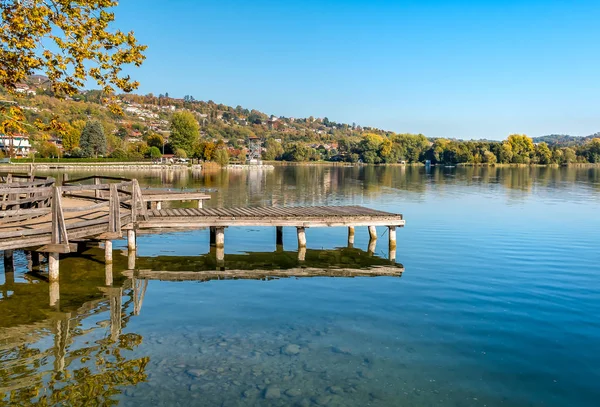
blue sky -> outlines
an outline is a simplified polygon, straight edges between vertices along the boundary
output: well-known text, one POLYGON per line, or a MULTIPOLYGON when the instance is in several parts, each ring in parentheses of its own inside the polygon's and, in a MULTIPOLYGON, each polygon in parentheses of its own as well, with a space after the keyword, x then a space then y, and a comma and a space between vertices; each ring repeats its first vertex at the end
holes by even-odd
POLYGON ((129 71, 141 84, 140 93, 166 93, 177 98, 189 94, 197 99, 257 109, 269 114, 298 117, 327 117, 331 120, 377 127, 398 132, 422 133, 430 137, 480 138, 501 139, 514 132, 535 136, 554 133, 586 135, 599 131, 600 61, 600 1, 362 1, 255 1, 251 2, 227 1, 214 2, 185 0, 122 0, 116 11, 116 25, 123 29, 133 29, 141 43, 149 45, 144 66, 129 71))

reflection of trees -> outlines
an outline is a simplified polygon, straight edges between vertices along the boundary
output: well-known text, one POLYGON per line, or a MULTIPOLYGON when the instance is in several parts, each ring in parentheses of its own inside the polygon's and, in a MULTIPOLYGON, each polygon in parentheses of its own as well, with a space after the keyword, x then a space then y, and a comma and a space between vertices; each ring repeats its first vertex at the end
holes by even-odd
MULTIPOLYGON (((110 287, 92 292, 88 290, 81 298, 100 297, 85 302, 72 312, 51 312, 46 320, 39 320, 28 325, 5 326, 0 337, 0 395, 0 405, 117 405, 115 397, 122 392, 125 386, 132 386, 146 380, 145 368, 149 361, 148 357, 131 359, 127 354, 142 343, 142 338, 139 334, 121 332, 132 314, 122 315, 134 301, 134 290, 129 290, 132 296, 125 304, 121 304, 123 288, 110 287), (96 323, 99 327, 83 329, 85 318, 107 315, 110 319, 96 323), (43 349, 49 333, 53 336, 53 345, 43 349), (94 341, 97 336, 103 336, 94 341)), ((1 302, 18 302, 23 293, 32 290, 21 290, 18 286, 39 286, 46 291, 47 302, 47 284, 14 284, 15 295, 1 302)), ((37 309, 44 309, 43 305, 37 304, 37 309)), ((64 288, 65 293, 69 287, 68 281, 64 288)), ((67 302, 72 303, 75 298, 70 298, 67 302)))
POLYGON ((224 170, 188 171, 125 171, 122 176, 138 178, 143 186, 171 188, 207 189, 214 192, 212 200, 206 204, 212 206, 282 205, 296 205, 331 204, 341 200, 354 202, 376 198, 390 188, 422 195, 426 192, 431 182, 438 187, 451 186, 498 184, 506 189, 530 193, 534 185, 563 189, 567 182, 582 182, 600 185, 600 168, 571 166, 567 167, 503 167, 474 166, 449 168, 439 166, 429 169, 419 166, 300 165, 276 166, 274 170, 224 170))

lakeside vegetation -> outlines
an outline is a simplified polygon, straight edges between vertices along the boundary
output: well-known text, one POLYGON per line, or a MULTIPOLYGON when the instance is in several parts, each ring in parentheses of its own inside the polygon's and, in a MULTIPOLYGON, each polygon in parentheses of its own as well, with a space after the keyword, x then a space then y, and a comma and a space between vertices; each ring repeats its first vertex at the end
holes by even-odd
POLYGON ((399 134, 374 128, 337 123, 325 118, 308 118, 300 119, 270 116, 258 111, 199 101, 187 95, 183 100, 161 95, 121 95, 118 100, 126 112, 124 116, 113 113, 102 104, 101 92, 95 91, 82 92, 69 99, 54 97, 50 89, 42 86, 37 87, 30 81, 29 85, 37 94, 18 98, 2 92, 2 97, 8 100, 17 100, 24 109, 25 119, 31 129, 29 136, 36 153, 36 159, 50 158, 77 159, 104 157, 108 159, 127 161, 160 158, 164 152, 178 157, 212 161, 224 165, 231 161, 240 162, 245 160, 248 143, 251 138, 260 138, 263 148, 263 160, 299 162, 322 161, 376 164, 421 163, 427 161, 442 165, 549 164, 600 163, 600 137, 577 138, 562 136, 550 136, 534 139, 519 134, 511 135, 504 141, 469 141, 445 139, 430 139, 420 134, 399 134), (34 128, 33 123, 49 123, 54 120, 65 124, 61 131, 45 131, 34 128))

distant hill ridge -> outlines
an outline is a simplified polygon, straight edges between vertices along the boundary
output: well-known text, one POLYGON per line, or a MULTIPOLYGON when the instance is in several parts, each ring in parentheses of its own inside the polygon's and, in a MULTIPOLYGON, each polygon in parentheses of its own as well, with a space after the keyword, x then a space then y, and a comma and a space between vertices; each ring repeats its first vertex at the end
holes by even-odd
POLYGON ((533 143, 539 143, 544 142, 551 146, 577 146, 582 145, 595 138, 600 138, 600 132, 587 136, 580 136, 562 135, 556 134, 548 135, 537 137, 533 137, 533 143))

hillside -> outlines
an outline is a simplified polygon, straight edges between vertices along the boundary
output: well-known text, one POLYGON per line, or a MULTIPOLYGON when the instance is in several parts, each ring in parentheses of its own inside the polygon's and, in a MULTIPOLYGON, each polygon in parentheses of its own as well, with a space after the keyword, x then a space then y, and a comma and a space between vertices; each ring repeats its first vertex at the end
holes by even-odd
POLYGON ((225 164, 230 158, 245 162, 250 139, 259 139, 262 146, 262 157, 267 160, 310 161, 322 160, 373 163, 414 163, 428 161, 445 165, 510 163, 521 164, 567 164, 571 162, 600 162, 600 139, 595 139, 597 135, 581 138, 563 135, 551 135, 532 139, 522 135, 512 135, 506 141, 427 139, 424 135, 402 134, 353 124, 337 123, 325 118, 278 117, 239 106, 233 107, 209 101, 199 101, 190 96, 175 99, 165 95, 118 95, 118 101, 125 115, 115 115, 102 105, 102 96, 99 91, 84 91, 69 98, 55 98, 49 90, 47 81, 40 75, 32 77, 18 88, 19 97, 8 95, 0 89, 0 99, 16 101, 24 111, 29 140, 39 157, 86 157, 79 145, 83 130, 92 121, 99 121, 105 137, 100 155, 121 159, 155 158, 164 153, 175 153, 205 160, 217 160, 225 164), (194 134, 188 143, 182 144, 171 138, 173 117, 188 116, 194 134), (60 131, 49 130, 39 131, 39 123, 49 124, 54 120, 65 125, 60 131))
POLYGON ((534 143, 539 143, 544 142, 551 146, 580 146, 586 143, 595 138, 600 137, 600 133, 595 133, 595 134, 588 136, 583 137, 579 136, 561 135, 549 135, 537 137, 533 138, 534 143))

